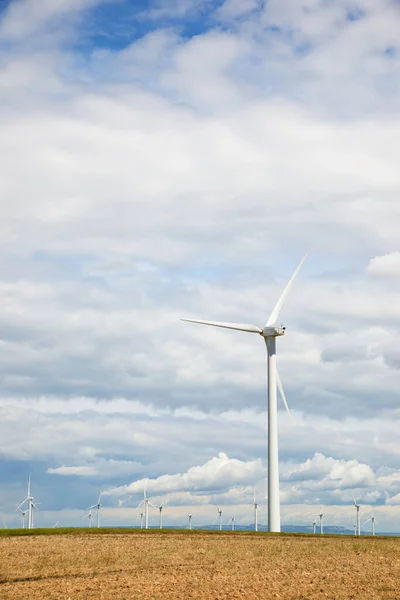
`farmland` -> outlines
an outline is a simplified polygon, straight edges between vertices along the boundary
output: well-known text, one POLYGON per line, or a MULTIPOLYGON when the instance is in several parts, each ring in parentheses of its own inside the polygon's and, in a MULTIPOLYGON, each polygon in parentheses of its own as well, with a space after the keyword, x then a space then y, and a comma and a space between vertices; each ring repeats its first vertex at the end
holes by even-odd
POLYGON ((81 599, 146 600, 232 599, 265 600, 280 598, 287 600, 304 600, 327 599, 336 600, 365 599, 400 600, 400 540, 393 538, 356 538, 340 536, 280 535, 246 533, 127 531, 102 530, 89 532, 53 530, 54 535, 0 535, 0 599, 5 600, 81 599))

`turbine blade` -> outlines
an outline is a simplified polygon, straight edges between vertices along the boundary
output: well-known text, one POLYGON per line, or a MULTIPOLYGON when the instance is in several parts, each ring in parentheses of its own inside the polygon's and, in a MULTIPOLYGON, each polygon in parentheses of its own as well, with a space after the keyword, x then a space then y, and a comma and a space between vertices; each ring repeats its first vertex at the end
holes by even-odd
POLYGON ((262 329, 256 326, 249 324, 240 324, 225 322, 211 321, 191 319, 185 318, 181 318, 182 321, 195 323, 207 325, 224 328, 254 333, 262 334, 262 329))
POLYGON ((20 510, 20 509, 25 503, 28 499, 27 497, 16 509, 16 511, 20 510))
POLYGON ((30 497, 31 480, 31 474, 29 474, 28 485, 28 490, 27 497, 30 497))
POLYGON ((278 318, 281 309, 294 280, 306 258, 308 254, 306 254, 301 261, 293 275, 289 281, 280 297, 271 314, 265 326, 270 326, 275 324, 278 318))
POLYGON ((276 370, 276 376, 277 386, 279 390, 281 396, 287 412, 292 422, 292 415, 287 402, 283 388, 279 374, 277 367, 276 370))
POLYGON ((357 507, 356 499, 355 498, 354 493, 352 493, 353 500, 354 502, 354 506, 357 507))
POLYGON ((144 498, 139 504, 137 507, 138 510, 144 502, 144 498))
POLYGON ((368 519, 361 524, 364 525, 373 519, 371 518, 368 519))

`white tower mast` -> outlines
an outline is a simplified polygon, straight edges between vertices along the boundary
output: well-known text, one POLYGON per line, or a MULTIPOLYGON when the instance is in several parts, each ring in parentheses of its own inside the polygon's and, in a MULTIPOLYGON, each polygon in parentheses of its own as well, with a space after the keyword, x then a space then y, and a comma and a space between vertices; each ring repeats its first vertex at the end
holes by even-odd
POLYGON ((261 328, 253 325, 191 319, 181 319, 185 321, 259 334, 264 338, 267 351, 267 365, 268 413, 268 529, 272 532, 280 532, 280 512, 279 479, 278 434, 277 411, 277 398, 276 387, 278 387, 287 411, 290 413, 276 366, 276 338, 285 334, 285 328, 276 325, 279 314, 290 288, 296 276, 306 257, 304 257, 286 286, 267 322, 265 327, 261 328))

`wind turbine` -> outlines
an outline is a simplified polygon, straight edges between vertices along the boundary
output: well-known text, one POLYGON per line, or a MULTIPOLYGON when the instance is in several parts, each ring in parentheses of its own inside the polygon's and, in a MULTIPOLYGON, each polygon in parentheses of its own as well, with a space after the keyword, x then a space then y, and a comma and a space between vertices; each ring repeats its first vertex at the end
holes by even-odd
POLYGON ((144 506, 145 527, 145 529, 148 529, 148 521, 149 503, 152 507, 157 508, 156 506, 151 503, 146 494, 145 487, 144 489, 143 494, 143 499, 139 504, 137 508, 140 508, 143 504, 144 506))
POLYGON ((255 490, 254 488, 254 499, 252 504, 250 505, 253 506, 254 506, 254 529, 257 533, 258 529, 258 502, 256 501, 256 497, 255 490))
POLYGON ((321 512, 318 516, 320 520, 320 534, 323 534, 323 515, 322 510, 321 512))
POLYGON ((192 514, 188 514, 188 527, 190 531, 192 528, 192 516, 193 516, 192 514))
POLYGON ((100 492, 98 499, 98 502, 94 505, 93 505, 89 508, 90 512, 92 509, 97 509, 97 528, 101 527, 100 526, 100 511, 101 505, 100 501, 102 493, 100 492))
POLYGON ((316 518, 314 518, 312 522, 313 530, 313 534, 316 534, 316 518))
POLYGON ((163 508, 168 502, 168 500, 167 500, 162 503, 162 504, 158 506, 159 512, 159 528, 162 529, 162 514, 163 508))
POLYGON ((364 525, 370 521, 371 521, 372 527, 372 536, 375 536, 375 518, 373 513, 371 514, 373 515, 362 524, 364 525))
POLYGON ((218 527, 221 532, 222 528, 222 512, 217 504, 218 518, 218 523, 219 521, 218 527))
POLYGON ((92 507, 97 505, 93 505, 93 506, 89 507, 89 512, 81 518, 86 518, 87 516, 89 520, 88 527, 91 528, 92 526, 92 507))
POLYGON ((34 503, 34 498, 31 493, 31 477, 29 474, 28 485, 27 496, 22 503, 18 506, 16 510, 20 510, 23 505, 27 502, 28 504, 28 527, 29 529, 33 528, 33 513, 34 509, 39 510, 37 505, 38 504, 34 503))
POLYGON ((352 494, 355 508, 356 508, 357 512, 357 535, 361 536, 359 535, 361 534, 360 530, 360 515, 359 511, 360 509, 360 505, 358 505, 354 496, 354 494, 352 494))
POLYGON ((233 517, 229 520, 228 524, 228 526, 230 522, 231 525, 231 531, 234 531, 235 529, 235 517, 233 517))
POLYGON ((184 318, 180 320, 195 323, 259 334, 264 338, 267 352, 267 368, 268 374, 267 378, 268 394, 268 518, 268 531, 273 532, 280 532, 280 512, 279 479, 278 438, 277 409, 277 385, 286 409, 290 413, 279 375, 276 366, 276 338, 285 334, 286 327, 276 325, 281 309, 292 284, 306 257, 305 255, 284 290, 267 321, 266 325, 262 328, 249 324, 240 324, 184 318))
POLYGON ((24 511, 19 508, 17 509, 21 514, 21 519, 22 527, 24 530, 25 526, 25 516, 27 511, 26 510, 24 511))

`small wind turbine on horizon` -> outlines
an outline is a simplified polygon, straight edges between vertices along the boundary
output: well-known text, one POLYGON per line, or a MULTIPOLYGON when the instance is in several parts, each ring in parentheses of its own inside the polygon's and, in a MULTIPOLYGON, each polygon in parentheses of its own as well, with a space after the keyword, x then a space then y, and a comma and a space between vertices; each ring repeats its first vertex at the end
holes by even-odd
POLYGON ((375 518, 373 513, 371 514, 373 515, 362 524, 364 525, 370 521, 371 521, 372 529, 372 536, 375 536, 375 518))
POLYGON ((323 515, 322 510, 318 516, 320 520, 320 534, 323 534, 323 515))
POLYGON ((218 518, 218 527, 221 532, 222 529, 222 511, 217 504, 218 518))
POLYGON ((27 511, 26 510, 24 511, 19 508, 18 509, 21 514, 21 521, 22 527, 24 530, 25 526, 25 516, 27 511))
POLYGON ((153 508, 157 508, 156 506, 152 504, 146 494, 146 491, 144 487, 143 494, 143 498, 142 500, 136 508, 140 508, 143 504, 144 506, 144 511, 145 529, 149 528, 148 524, 149 510, 149 506, 150 504, 153 508))
POLYGON ((88 518, 88 527, 91 528, 92 526, 92 510, 93 506, 92 506, 88 508, 89 512, 82 517, 82 519, 87 518, 88 518))
POLYGON ((162 519, 162 512, 164 507, 168 502, 168 500, 166 500, 158 506, 159 514, 159 529, 162 529, 163 524, 162 519))
POLYGON ((249 506, 253 506, 254 508, 254 529, 256 533, 258 530, 258 503, 256 499, 256 495, 255 490, 254 488, 254 496, 253 503, 249 506))
POLYGON ((16 510, 20 511, 22 506, 27 502, 28 504, 27 513, 28 511, 28 529, 34 528, 33 527, 33 513, 34 509, 39 510, 37 504, 39 503, 34 503, 34 498, 31 493, 31 477, 29 474, 28 485, 27 496, 22 503, 18 506, 16 510))
POLYGON ((184 318, 180 320, 196 323, 257 334, 263 337, 266 345, 267 359, 268 413, 268 528, 269 532, 280 532, 281 528, 280 515, 279 472, 278 443, 277 402, 277 386, 279 390, 286 409, 290 417, 290 412, 276 365, 276 338, 285 335, 286 327, 276 325, 282 307, 293 282, 306 257, 305 255, 285 288, 267 321, 266 325, 262 328, 249 324, 241 324, 184 318))
POLYGON ((229 521, 228 522, 228 526, 230 522, 231 525, 231 531, 234 531, 235 529, 235 517, 231 517, 229 521))
POLYGON ((312 521, 313 530, 313 534, 316 534, 316 519, 315 517, 312 521))
POLYGON ((101 527, 100 526, 100 511, 101 505, 100 501, 102 493, 100 492, 98 499, 98 502, 94 505, 93 505, 89 508, 90 512, 92 509, 97 509, 97 528, 101 527))
POLYGON ((192 514, 188 514, 188 526, 189 530, 192 530, 192 519, 193 515, 192 514))
POLYGON ((356 508, 357 514, 357 535, 361 536, 360 523, 360 505, 357 504, 354 494, 352 494, 355 508, 356 508))

